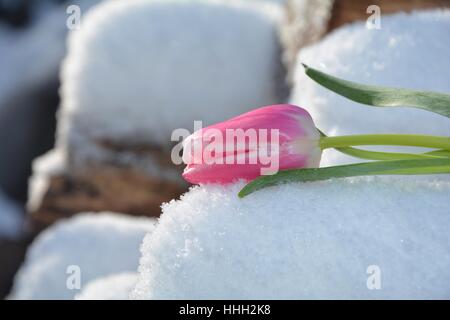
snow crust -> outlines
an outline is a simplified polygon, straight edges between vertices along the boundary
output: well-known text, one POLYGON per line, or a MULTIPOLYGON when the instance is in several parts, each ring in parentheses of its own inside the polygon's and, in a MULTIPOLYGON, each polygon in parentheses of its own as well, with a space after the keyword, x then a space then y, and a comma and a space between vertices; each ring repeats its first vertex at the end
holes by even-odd
POLYGON ((211 186, 195 187, 180 199, 164 205, 162 215, 154 232, 146 236, 141 250, 143 254, 140 263, 140 278, 132 294, 133 299, 384 299, 450 298, 450 216, 449 181, 426 181, 412 177, 368 177, 282 185, 264 189, 243 199, 236 197, 242 184, 227 187, 211 186), (380 275, 380 290, 374 289, 373 276, 380 275))

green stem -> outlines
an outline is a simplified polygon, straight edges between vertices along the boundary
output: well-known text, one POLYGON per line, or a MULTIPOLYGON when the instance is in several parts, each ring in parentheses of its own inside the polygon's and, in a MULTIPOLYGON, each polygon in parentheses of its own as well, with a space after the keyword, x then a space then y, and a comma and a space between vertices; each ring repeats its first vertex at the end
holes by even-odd
POLYGON ((418 154, 410 153, 382 152, 372 151, 355 148, 349 147, 340 147, 338 148, 334 148, 338 151, 344 154, 354 157, 362 159, 371 160, 391 160, 414 159, 437 158, 447 157, 443 154, 425 153, 418 154))
POLYGON ((429 155, 443 157, 450 158, 450 150, 436 150, 432 151, 425 153, 425 155, 429 155))
POLYGON ((331 137, 321 137, 320 144, 321 149, 345 147, 360 145, 391 145, 410 146, 450 150, 450 138, 441 136, 421 135, 395 134, 369 134, 367 135, 355 135, 331 137))

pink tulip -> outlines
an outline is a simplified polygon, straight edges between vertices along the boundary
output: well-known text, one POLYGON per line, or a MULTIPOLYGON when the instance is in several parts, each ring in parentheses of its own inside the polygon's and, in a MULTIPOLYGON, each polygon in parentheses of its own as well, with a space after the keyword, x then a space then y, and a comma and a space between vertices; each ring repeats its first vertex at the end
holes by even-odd
POLYGON ((321 155, 319 144, 320 135, 307 111, 298 106, 284 104, 268 106, 256 109, 231 119, 199 130, 187 137, 183 143, 183 160, 187 165, 183 173, 184 179, 194 184, 203 183, 216 183, 225 184, 242 179, 248 181, 253 179, 263 174, 273 174, 280 170, 311 167, 318 167, 321 155), (241 137, 240 141, 237 137, 241 137))

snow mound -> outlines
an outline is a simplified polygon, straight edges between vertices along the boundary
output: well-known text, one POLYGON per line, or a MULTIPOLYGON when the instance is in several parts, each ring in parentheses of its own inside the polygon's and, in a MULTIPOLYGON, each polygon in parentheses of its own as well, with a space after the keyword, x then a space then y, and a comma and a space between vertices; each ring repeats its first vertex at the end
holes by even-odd
POLYGON ((70 276, 76 274, 72 270, 79 268, 81 284, 81 288, 92 279, 116 273, 137 270, 139 258, 139 247, 145 234, 154 231, 154 220, 147 218, 137 218, 111 213, 91 213, 78 215, 68 220, 57 223, 39 235, 28 250, 25 262, 17 274, 11 298, 16 299, 71 299, 80 291, 72 286, 66 286, 70 276))
POLYGON ((0 239, 5 238, 9 239, 13 238, 17 238, 21 234, 23 225, 23 210, 20 206, 4 195, 0 188, 0 239))
POLYGON ((140 278, 130 297, 139 299, 284 299, 411 298, 450 298, 450 197, 450 181, 426 181, 412 177, 366 177, 284 185, 264 189, 243 199, 238 199, 236 195, 242 185, 194 187, 179 200, 165 204, 157 227, 153 233, 146 236, 141 249, 143 255, 140 262, 140 278))
MULTIPOLYGON (((350 80, 369 84, 427 90, 450 93, 450 73, 444 71, 450 69, 450 45, 441 39, 447 39, 450 26, 450 10, 443 11, 435 10, 408 14, 382 15, 380 30, 367 29, 364 23, 357 23, 339 28, 315 45, 305 48, 299 52, 295 77, 295 85, 291 98, 291 102, 307 109, 312 115, 317 127, 329 135, 336 135, 374 133, 406 133, 450 135, 448 118, 422 110, 410 108, 382 109, 358 104, 340 96, 320 86, 306 76, 300 61, 335 76, 350 80)), ((357 161, 333 151, 326 151, 322 159, 322 165, 329 165, 357 161)))
POLYGON ((96 153, 86 147, 92 140, 100 141, 129 142, 168 145, 173 129, 184 128, 193 131, 193 120, 202 120, 205 125, 225 119, 258 106, 272 104, 277 101, 277 64, 280 60, 276 29, 280 13, 280 5, 265 2, 243 1, 219 1, 134 0, 130 1, 110 1, 99 5, 85 16, 81 30, 72 33, 69 39, 69 52, 64 62, 61 75, 62 85, 62 106, 60 114, 59 145, 69 145, 72 151, 79 145, 87 153, 84 157, 96 157, 96 153))
POLYGON ((132 290, 136 284, 139 275, 135 272, 125 272, 104 277, 94 280, 88 283, 85 287, 82 292, 75 297, 76 300, 128 300, 129 295, 132 290))

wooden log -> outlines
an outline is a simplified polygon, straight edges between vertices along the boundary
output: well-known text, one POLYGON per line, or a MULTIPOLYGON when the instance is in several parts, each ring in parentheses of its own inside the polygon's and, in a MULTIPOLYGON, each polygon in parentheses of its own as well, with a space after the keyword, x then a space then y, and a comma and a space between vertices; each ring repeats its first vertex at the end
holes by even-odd
POLYGON ((291 83, 293 70, 295 66, 297 54, 300 49, 321 39, 327 31, 328 23, 330 18, 333 0, 319 0, 315 1, 293 0, 288 0, 285 9, 285 20, 281 27, 280 34, 281 43, 284 49, 282 60, 288 71, 287 75, 288 83, 291 83))
POLYGON ((28 221, 31 231, 35 234, 61 218, 66 218, 81 212, 98 212, 107 211, 118 212, 132 215, 156 217, 160 215, 160 205, 177 197, 187 190, 187 184, 180 179, 169 179, 157 171, 171 171, 176 176, 181 177, 181 169, 173 166, 167 153, 142 146, 127 148, 107 142, 103 142, 101 148, 108 147, 112 153, 108 162, 100 160, 96 162, 88 161, 72 166, 68 160, 58 159, 65 162, 61 170, 47 171, 40 165, 34 166, 34 173, 30 185, 30 197, 28 205, 28 221), (128 155, 133 154, 135 160, 128 164, 123 164, 118 161, 124 154, 125 150, 128 155), (142 163, 154 160, 154 167, 149 171, 138 165, 138 157, 142 163))

